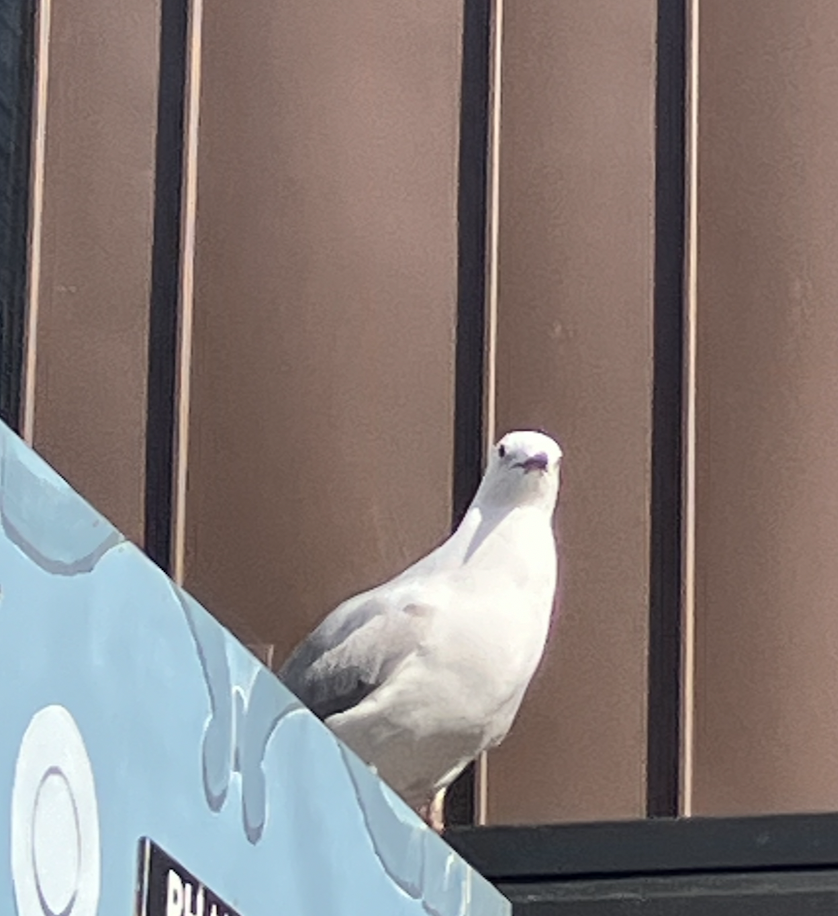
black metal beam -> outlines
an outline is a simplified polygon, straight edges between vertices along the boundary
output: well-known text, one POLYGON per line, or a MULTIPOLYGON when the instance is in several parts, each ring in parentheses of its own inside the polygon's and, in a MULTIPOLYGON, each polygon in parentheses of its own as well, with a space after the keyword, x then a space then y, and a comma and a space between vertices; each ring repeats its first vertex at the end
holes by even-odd
POLYGON ((838 868, 838 813, 803 815, 772 815, 737 818, 688 818, 520 827, 451 828, 445 831, 445 840, 482 874, 495 883, 534 882, 672 874, 838 868))
POLYGON ((24 344, 27 300, 31 138, 35 73, 35 4, 30 0, 8 0, 0 5, 0 89, 0 418, 15 430, 19 430, 24 354, 24 344))
POLYGON ((648 676, 647 814, 651 817, 675 816, 678 812, 679 786, 681 682, 682 518, 682 460, 686 183, 687 2, 683 0, 659 0, 657 26, 655 237, 654 292, 654 352, 652 430, 650 592, 648 676))
MULTIPOLYGON (((459 524, 479 484, 482 470, 485 331, 486 261, 486 240, 492 0, 464 0, 462 48, 458 208, 458 299, 455 386, 453 491, 452 505, 454 526, 459 524)), ((446 797, 446 823, 471 824, 474 819, 474 769, 472 765, 451 787, 446 797)))
POLYGON ((187 75, 189 8, 188 0, 162 0, 161 13, 159 82, 156 154, 155 195, 149 330, 145 507, 145 550, 152 559, 168 572, 171 561, 171 533, 172 521, 179 278, 180 274, 181 207, 184 145, 185 97, 187 75))
POLYGON ((499 885, 498 889, 511 901, 513 916, 826 916, 835 912, 838 905, 838 870, 812 871, 698 874, 660 876, 656 875, 617 879, 517 885, 499 885))

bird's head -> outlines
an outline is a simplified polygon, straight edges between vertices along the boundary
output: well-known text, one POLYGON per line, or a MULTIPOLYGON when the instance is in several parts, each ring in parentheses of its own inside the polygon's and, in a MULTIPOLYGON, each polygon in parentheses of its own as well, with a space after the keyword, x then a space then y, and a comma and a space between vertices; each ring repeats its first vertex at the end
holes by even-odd
POLYGON ((543 432, 527 431, 516 431, 506 434, 492 449, 484 476, 475 500, 482 505, 496 509, 509 509, 525 505, 537 505, 552 514, 558 494, 560 479, 560 466, 563 454, 557 442, 543 432))

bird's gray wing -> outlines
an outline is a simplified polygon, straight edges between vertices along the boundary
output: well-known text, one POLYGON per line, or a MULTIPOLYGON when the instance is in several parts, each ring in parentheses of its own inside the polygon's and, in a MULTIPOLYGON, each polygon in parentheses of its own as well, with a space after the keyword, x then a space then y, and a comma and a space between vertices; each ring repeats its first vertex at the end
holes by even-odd
POLYGON ((428 617, 411 604, 400 605, 387 600, 386 594, 372 592, 346 602, 329 615, 294 651, 279 671, 279 678, 304 704, 322 720, 355 706, 382 684, 393 670, 419 646, 423 627, 428 617))

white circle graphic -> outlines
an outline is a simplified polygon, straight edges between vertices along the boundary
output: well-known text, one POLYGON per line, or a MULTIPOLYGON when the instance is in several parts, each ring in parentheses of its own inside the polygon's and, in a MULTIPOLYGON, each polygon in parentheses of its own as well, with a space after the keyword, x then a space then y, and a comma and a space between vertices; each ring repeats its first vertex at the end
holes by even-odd
POLYGON ((96 916, 100 886, 100 850, 98 812, 93 773, 82 737, 72 716, 63 706, 53 705, 41 709, 32 719, 23 736, 17 758, 12 796, 11 825, 11 857, 12 875, 19 916, 96 916))
POLYGON ((52 766, 43 778, 36 797, 32 829, 32 844, 35 878, 40 893, 50 913, 59 914, 70 911, 79 884, 80 844, 80 834, 78 816, 72 791, 63 772, 52 766), (54 840, 57 836, 62 838, 62 854, 57 857, 53 854, 54 840))

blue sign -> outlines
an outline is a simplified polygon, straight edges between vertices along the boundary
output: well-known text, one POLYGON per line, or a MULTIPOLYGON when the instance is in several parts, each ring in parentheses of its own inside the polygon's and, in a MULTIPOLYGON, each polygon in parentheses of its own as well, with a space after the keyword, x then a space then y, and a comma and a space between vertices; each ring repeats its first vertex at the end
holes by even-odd
POLYGON ((72 490, 67 483, 5 427, 0 426, 0 914, 27 916, 129 916, 140 903, 148 916, 355 916, 359 913, 416 916, 509 916, 510 904, 467 865, 318 721, 227 631, 72 490))

